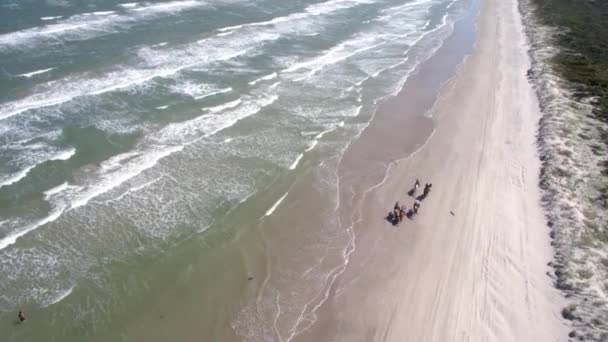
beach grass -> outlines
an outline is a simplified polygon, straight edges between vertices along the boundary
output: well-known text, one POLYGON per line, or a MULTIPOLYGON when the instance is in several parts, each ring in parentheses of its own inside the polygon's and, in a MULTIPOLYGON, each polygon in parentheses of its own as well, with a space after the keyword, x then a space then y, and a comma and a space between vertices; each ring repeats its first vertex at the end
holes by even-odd
POLYGON ((591 96, 596 99, 594 112, 603 122, 608 122, 608 2, 588 0, 575 1, 569 0, 535 0, 538 9, 537 14, 544 24, 563 29, 557 36, 556 43, 560 46, 561 50, 553 59, 556 69, 563 78, 578 85, 576 94, 579 98, 591 96))

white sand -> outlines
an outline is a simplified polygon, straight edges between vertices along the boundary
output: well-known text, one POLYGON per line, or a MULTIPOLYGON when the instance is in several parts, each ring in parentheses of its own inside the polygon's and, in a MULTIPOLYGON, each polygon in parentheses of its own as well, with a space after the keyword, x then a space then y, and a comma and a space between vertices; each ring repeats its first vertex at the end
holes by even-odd
POLYGON ((538 187, 539 162, 535 142, 535 135, 540 112, 536 98, 526 76, 529 63, 525 38, 516 0, 485 0, 479 23, 480 36, 474 53, 461 68, 457 77, 444 87, 441 98, 432 111, 437 127, 435 134, 419 152, 392 168, 385 183, 371 192, 354 211, 358 235, 356 252, 317 320, 319 327, 299 340, 340 341, 559 341, 567 339, 568 328, 559 315, 563 302, 546 274, 552 255, 538 187), (395 228, 379 218, 391 209, 395 200, 404 200, 409 208, 414 200, 404 195, 413 184, 415 178, 433 183, 433 191, 423 202, 419 215, 395 228))

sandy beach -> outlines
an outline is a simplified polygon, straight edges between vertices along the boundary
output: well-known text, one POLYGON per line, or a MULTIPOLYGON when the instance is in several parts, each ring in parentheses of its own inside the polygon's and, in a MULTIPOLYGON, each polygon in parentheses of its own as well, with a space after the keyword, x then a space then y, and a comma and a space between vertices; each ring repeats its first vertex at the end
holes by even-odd
POLYGON ((397 99, 381 107, 375 120, 346 154, 341 164, 342 224, 353 223, 356 234, 356 248, 343 275, 335 283, 311 330, 295 339, 301 341, 556 341, 565 339, 567 329, 559 313, 562 301, 546 274, 552 255, 538 187, 539 166, 535 138, 540 112, 535 95, 526 77, 529 64, 526 41, 516 1, 482 1, 480 15, 477 20, 478 36, 474 52, 459 69, 457 75, 444 85, 439 99, 428 114, 429 120, 408 121, 419 129, 407 128, 406 133, 434 130, 428 141, 409 157, 391 163, 383 183, 366 189, 364 172, 347 172, 355 167, 366 168, 373 173, 384 157, 402 154, 404 137, 384 132, 398 120, 399 115, 416 105, 408 98, 407 87, 397 99), (416 179, 434 184, 431 193, 423 202, 419 214, 395 227, 383 219, 397 201, 411 207, 415 199, 406 195, 416 179), (378 146, 388 146, 378 158, 378 146))

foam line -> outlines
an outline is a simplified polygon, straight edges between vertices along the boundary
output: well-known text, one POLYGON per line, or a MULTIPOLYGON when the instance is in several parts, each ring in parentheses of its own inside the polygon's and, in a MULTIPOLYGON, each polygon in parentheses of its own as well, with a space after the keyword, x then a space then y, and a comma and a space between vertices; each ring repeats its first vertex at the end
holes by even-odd
POLYGON ((133 8, 138 6, 138 3, 123 3, 118 5, 118 6, 125 8, 133 8))
POLYGON ((36 75, 46 73, 54 69, 55 68, 46 68, 48 69, 43 69, 17 75, 15 76, 20 77, 22 77, 29 78, 36 75))
POLYGON ((307 152, 308 152, 315 148, 318 143, 318 140, 316 139, 314 140, 313 140, 309 147, 304 151, 307 152))
MULTIPOLYGON (((241 29, 250 27, 275 25, 281 23, 299 19, 304 19, 308 17, 329 14, 339 10, 351 8, 363 4, 373 2, 372 0, 359 1, 345 0, 331 0, 324 2, 310 5, 305 8, 303 12, 294 13, 286 16, 278 17, 265 21, 248 23, 225 27, 217 29, 216 31, 221 32, 235 31, 241 29)), ((311 35, 318 35, 318 33, 314 33, 311 35)))
POLYGON ((242 100, 238 99, 237 100, 231 101, 217 106, 205 108, 201 109, 213 113, 219 112, 224 110, 234 108, 240 105, 242 100))
POLYGON ((225 93, 228 93, 234 90, 230 87, 228 87, 216 91, 198 96, 196 96, 192 97, 196 100, 204 99, 204 98, 208 97, 225 93))
POLYGON ((270 216, 277 208, 286 197, 288 194, 288 192, 286 192, 282 197, 278 199, 272 207, 266 211, 265 216, 270 216))
POLYGON ((41 226, 56 220, 59 216, 63 213, 64 209, 59 209, 54 211, 48 216, 36 222, 30 224, 18 231, 9 233, 6 237, 0 239, 0 250, 1 250, 15 243, 17 239, 23 236, 41 226))
POLYGON ((239 109, 220 115, 204 115, 188 121, 180 123, 171 124, 146 139, 140 146, 139 150, 124 153, 113 157, 101 164, 99 170, 91 183, 81 186, 65 186, 48 190, 46 195, 55 209, 46 217, 13 232, 0 240, 0 250, 15 243, 17 239, 38 228, 59 218, 64 212, 84 206, 92 199, 109 191, 153 167, 162 159, 174 153, 182 151, 185 147, 232 126, 241 120, 255 114, 278 99, 277 94, 265 97, 250 99, 242 104, 239 109), (59 192, 65 194, 60 198, 54 199, 59 192))
POLYGON ((76 154, 76 149, 71 149, 62 152, 50 158, 49 160, 60 160, 64 161, 69 159, 76 154))
POLYGON ((116 13, 115 11, 99 11, 95 12, 87 13, 83 13, 80 15, 87 16, 105 16, 116 13))
MULTIPOLYGON (((113 11, 101 11, 77 14, 71 16, 43 26, 35 27, 8 33, 0 34, 0 48, 40 48, 40 43, 51 43, 55 44, 67 38, 71 40, 85 40, 114 32, 118 29, 127 29, 142 20, 157 16, 170 14, 196 7, 207 6, 208 2, 188 0, 184 1, 172 1, 153 4, 151 3, 139 6, 131 4, 121 5, 122 9, 120 14, 113 11)), ((42 17, 41 20, 46 21, 58 19, 61 17, 42 17)))
POLYGON ((303 153, 302 153, 298 155, 298 156, 295 160, 289 167, 288 169, 290 170, 294 170, 297 166, 304 155, 303 153))
POLYGON ((70 101, 78 97, 98 95, 126 88, 149 81, 157 77, 168 77, 190 67, 231 59, 245 54, 267 41, 273 41, 281 37, 275 33, 260 33, 253 39, 233 43, 224 39, 210 38, 159 55, 155 50, 148 48, 141 49, 138 54, 140 59, 148 62, 143 66, 135 69, 131 68, 120 68, 116 71, 112 71, 99 78, 85 78, 81 76, 72 76, 65 79, 47 83, 38 86, 39 91, 27 97, 0 105, 0 120, 8 118, 26 111, 60 104, 70 101), (154 68, 146 67, 153 64, 154 68), (208 52, 202 57, 202 52, 208 52))
POLYGON ((105 201, 106 203, 110 202, 117 201, 132 193, 137 192, 155 183, 164 177, 162 175, 152 180, 141 185, 130 188, 126 191, 117 197, 109 200, 105 201))
POLYGON ((261 82, 274 79, 278 77, 278 73, 274 72, 270 74, 249 82, 249 85, 254 85, 260 82, 261 82))
POLYGON ((8 186, 17 182, 26 177, 27 175, 36 165, 31 165, 33 166, 29 166, 18 172, 1 181, 0 182, 0 188, 4 186, 8 186))
POLYGON ((75 287, 75 286, 76 285, 72 286, 68 289, 59 294, 56 298, 52 299, 47 306, 49 306, 58 303, 70 295, 75 287))
POLYGON ((69 183, 65 182, 44 192, 45 198, 47 200, 48 200, 53 196, 64 191, 65 190, 69 187, 69 183))
POLYGON ((76 152, 75 148, 70 150, 62 151, 59 153, 37 163, 26 167, 18 172, 0 181, 0 188, 4 186, 8 186, 17 182, 26 177, 32 169, 33 169, 38 165, 46 161, 57 160, 67 160, 73 156, 76 152))
MULTIPOLYGON (((80 96, 100 95, 105 93, 127 88, 133 85, 144 83, 156 77, 167 77, 187 68, 208 63, 231 59, 246 54, 249 50, 257 48, 266 41, 273 41, 281 37, 280 30, 275 29, 260 32, 246 40, 238 40, 234 39, 226 41, 220 37, 214 37, 206 38, 196 43, 167 52, 161 55, 149 48, 143 48, 137 53, 139 58, 146 63, 140 68, 132 69, 117 67, 118 71, 110 72, 100 78, 92 79, 74 76, 48 84, 38 86, 39 92, 22 99, 0 105, 0 120, 34 109, 61 104, 80 96), (202 51, 212 51, 208 54, 203 54, 206 58, 200 58, 202 51)), ((304 18, 311 15, 318 15, 330 13, 337 10, 352 7, 362 3, 343 0, 332 0, 324 3, 308 6, 305 12, 277 18, 266 22, 250 24, 256 26, 282 22, 294 19, 304 18)), ((199 3, 191 1, 179 1, 170 3, 165 3, 161 6, 189 7, 199 3)), ((159 5, 151 5, 143 8, 149 9, 159 5)), ((291 30, 291 26, 287 25, 284 30, 291 30)), ((0 46, 4 38, 0 35, 0 46)))

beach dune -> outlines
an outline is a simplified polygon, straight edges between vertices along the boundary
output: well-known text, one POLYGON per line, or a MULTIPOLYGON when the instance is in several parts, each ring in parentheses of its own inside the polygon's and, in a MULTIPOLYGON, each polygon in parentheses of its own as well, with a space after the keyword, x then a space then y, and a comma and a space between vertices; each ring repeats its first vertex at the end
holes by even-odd
MULTIPOLYGON (((387 141, 380 133, 398 114, 395 105, 381 107, 376 119, 344 156, 342 188, 349 189, 353 201, 343 204, 342 221, 352 222, 357 233, 356 248, 343 275, 333 286, 328 300, 318 313, 316 323, 309 331, 294 340, 303 341, 556 341, 565 339, 568 330, 559 315, 562 300, 546 274, 552 255, 538 187, 539 162, 535 139, 540 112, 536 97, 526 77, 529 66, 526 41, 516 0, 487 0, 482 2, 477 24, 478 36, 474 51, 459 68, 457 75, 444 85, 440 96, 430 112, 435 128, 426 144, 404 160, 393 162, 382 183, 366 190, 356 188, 361 179, 345 170, 366 165, 378 164, 369 157, 375 154, 364 147, 400 143, 387 141), (431 193, 423 202, 419 214, 395 227, 382 219, 398 200, 410 207, 415 199, 406 195, 416 179, 434 184, 431 193)), ((407 103, 407 87, 401 95, 403 110, 416 104, 407 103)), ((428 132, 428 122, 411 122, 428 132)), ((417 130, 410 126, 405 132, 417 130)))

